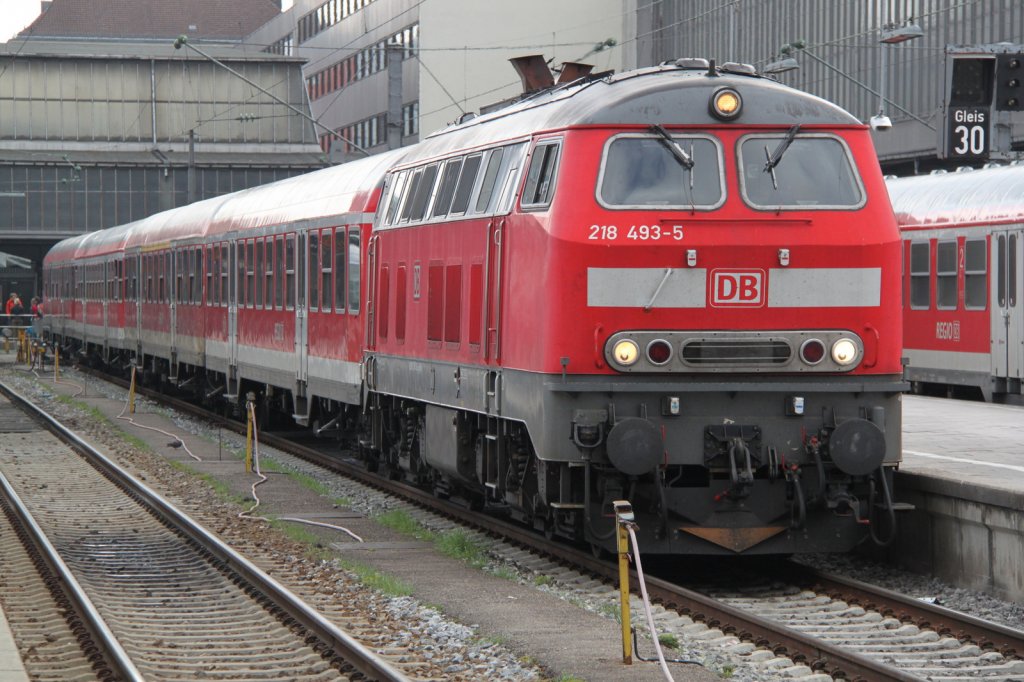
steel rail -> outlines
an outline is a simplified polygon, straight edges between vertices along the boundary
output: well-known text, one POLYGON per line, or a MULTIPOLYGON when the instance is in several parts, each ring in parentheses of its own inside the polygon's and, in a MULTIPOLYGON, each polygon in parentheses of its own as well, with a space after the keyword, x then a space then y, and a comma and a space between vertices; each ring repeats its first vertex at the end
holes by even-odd
MULTIPOLYGON (((645 576, 645 582, 652 599, 708 625, 736 635, 820 671, 848 680, 888 682, 920 682, 920 677, 827 642, 659 578, 645 576)), ((276 434, 263 432, 260 441, 370 486, 401 497, 413 503, 493 535, 499 536, 613 582, 618 581, 618 568, 612 563, 593 557, 591 553, 562 543, 547 540, 530 528, 479 513, 439 499, 429 493, 402 482, 389 480, 369 472, 365 468, 276 434)), ((903 613, 913 613, 911 607, 916 606, 930 627, 942 627, 951 632, 974 632, 970 637, 978 643, 989 642, 1008 651, 1024 650, 1019 639, 1012 637, 1013 630, 946 609, 921 603, 915 605, 904 599, 903 613), (970 621, 975 621, 976 630, 966 629, 970 621)), ((176 409, 217 422, 244 435, 245 425, 210 413, 197 405, 146 389, 139 391, 150 397, 172 405, 176 409)), ((861 583, 859 597, 867 603, 881 603, 880 589, 861 583)), ((800 567, 809 580, 825 583, 825 576, 811 573, 808 567, 800 567)), ((638 592, 639 586, 635 571, 631 571, 631 589, 638 592)), ((835 584, 856 582, 840 578, 835 584)), ((127 387, 126 383, 114 378, 115 382, 127 387)))
POLYGON ((80 452, 98 469, 137 496, 161 517, 280 606, 301 625, 327 645, 351 666, 370 679, 386 682, 407 682, 409 678, 322 616, 282 585, 150 488, 123 470, 94 447, 30 401, 0 381, 0 392, 29 412, 69 445, 80 452))
POLYGON ((144 682, 144 678, 109 627, 100 613, 24 503, 13 488, 6 476, 0 473, 0 489, 10 509, 39 553, 48 568, 60 581, 60 588, 83 619, 85 626, 99 646, 105 662, 110 664, 118 678, 135 682, 144 682))
POLYGON ((793 564, 795 574, 803 573, 809 583, 814 585, 814 589, 844 601, 916 624, 923 629, 931 629, 940 634, 947 634, 960 640, 972 642, 982 648, 995 650, 1010 658, 1020 658, 1024 651, 1024 631, 1019 630, 926 602, 883 588, 874 586, 851 578, 817 571, 808 567, 793 564))

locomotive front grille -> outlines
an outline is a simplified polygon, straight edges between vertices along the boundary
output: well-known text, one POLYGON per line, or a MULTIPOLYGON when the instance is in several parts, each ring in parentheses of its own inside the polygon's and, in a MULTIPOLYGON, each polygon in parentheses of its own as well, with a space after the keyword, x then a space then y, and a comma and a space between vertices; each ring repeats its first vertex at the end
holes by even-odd
POLYGON ((698 339, 685 343, 681 350, 681 358, 685 364, 698 367, 724 367, 741 365, 770 367, 784 365, 792 361, 793 349, 787 341, 776 339, 755 340, 747 339, 717 340, 698 339))

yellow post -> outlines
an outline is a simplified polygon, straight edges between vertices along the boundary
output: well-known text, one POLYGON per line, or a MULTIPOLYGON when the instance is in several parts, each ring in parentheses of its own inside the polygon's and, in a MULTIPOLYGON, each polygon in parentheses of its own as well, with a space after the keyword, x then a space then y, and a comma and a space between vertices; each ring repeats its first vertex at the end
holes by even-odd
POLYGON ((131 377, 129 393, 129 414, 135 414, 136 377, 136 367, 133 363, 131 370, 131 377))
POLYGON ((629 542, 627 526, 635 521, 630 502, 623 500, 613 501, 613 508, 616 516, 617 536, 617 548, 619 561, 620 605, 622 636, 623 664, 632 665, 632 652, 630 600, 629 563, 629 542))
POLYGON ((246 449, 245 458, 245 469, 246 473, 251 473, 252 469, 253 439, 253 422, 254 416, 253 405, 251 401, 247 401, 246 405, 247 421, 246 449))
POLYGON ((54 349, 54 381, 55 383, 59 381, 59 364, 60 352, 59 348, 55 344, 54 349))

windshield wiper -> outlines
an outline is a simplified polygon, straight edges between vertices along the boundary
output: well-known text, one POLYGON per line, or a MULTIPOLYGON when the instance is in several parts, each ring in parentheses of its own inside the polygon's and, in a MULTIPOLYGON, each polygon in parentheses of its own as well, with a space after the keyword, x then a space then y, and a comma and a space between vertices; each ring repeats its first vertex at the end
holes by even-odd
POLYGON ((692 155, 683 150, 665 129, 661 125, 653 124, 649 127, 654 133, 658 134, 661 142, 672 154, 675 159, 684 167, 688 170, 692 170, 694 166, 692 155))
POLYGON ((766 159, 766 163, 762 172, 770 172, 774 190, 778 190, 777 179, 774 169, 779 163, 795 137, 801 128, 800 124, 794 124, 788 131, 785 137, 779 144, 773 152, 769 153, 767 144, 764 148, 766 159))

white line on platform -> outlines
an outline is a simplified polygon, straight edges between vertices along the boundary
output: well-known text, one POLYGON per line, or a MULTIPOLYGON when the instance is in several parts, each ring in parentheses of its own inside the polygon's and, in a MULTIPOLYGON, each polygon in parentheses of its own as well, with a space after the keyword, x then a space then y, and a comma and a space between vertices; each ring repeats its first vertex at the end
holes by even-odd
POLYGON ((957 457, 947 456, 905 449, 902 453, 923 457, 970 464, 976 465, 980 465, 1011 470, 1024 473, 1024 466, 1011 465, 957 457))

